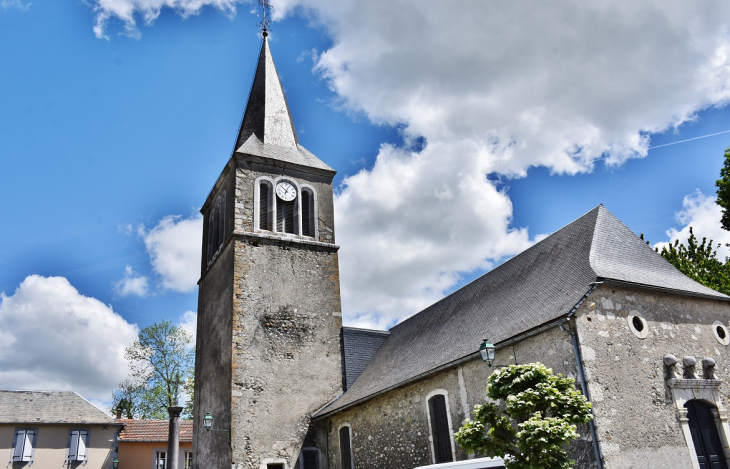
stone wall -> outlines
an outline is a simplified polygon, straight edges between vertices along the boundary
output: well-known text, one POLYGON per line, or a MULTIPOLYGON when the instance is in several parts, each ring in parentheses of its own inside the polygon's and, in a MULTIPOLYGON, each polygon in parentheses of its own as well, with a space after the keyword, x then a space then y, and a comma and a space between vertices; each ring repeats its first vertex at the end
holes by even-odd
POLYGON ((197 323, 194 406, 195 410, 194 425, 194 464, 197 469, 230 469, 230 451, 228 443, 228 434, 224 432, 206 432, 202 419, 207 411, 214 415, 214 427, 219 430, 229 430, 231 422, 230 403, 232 323, 233 285, 231 280, 233 268, 233 243, 229 242, 224 247, 218 257, 200 280, 197 323))
MULTIPOLYGON (((328 418, 330 469, 341 469, 339 446, 339 429, 344 425, 351 426, 355 469, 412 469, 418 466, 433 463, 428 420, 428 408, 427 397, 434 391, 442 390, 446 392, 453 433, 459 430, 466 418, 470 418, 474 405, 484 402, 487 377, 497 368, 489 368, 479 357, 461 365, 372 399, 328 418)), ((540 361, 558 373, 575 378, 577 374, 576 363, 571 337, 565 332, 556 327, 497 351, 495 364, 502 365, 540 361)), ((590 467, 594 457, 588 427, 580 429, 581 437, 572 450, 573 457, 580 462, 576 467, 590 467)), ((468 455, 454 443, 455 460, 467 459, 468 455)), ((481 344, 474 344, 475 352, 481 344)))
MULTIPOLYGON (((310 430, 310 415, 341 393, 341 363, 339 337, 341 325, 338 261, 335 246, 295 243, 285 239, 236 237, 234 277, 232 391, 233 461, 237 468, 258 469, 263 462, 285 462, 292 468, 310 430)), ((313 434, 309 438, 323 453, 325 449, 313 434)))
POLYGON ((254 232, 254 192, 256 179, 262 176, 273 178, 280 176, 285 176, 295 181, 299 184, 305 183, 313 187, 317 193, 318 221, 318 229, 319 237, 317 241, 328 243, 335 243, 332 176, 328 176, 291 169, 269 166, 261 163, 240 159, 237 164, 235 191, 236 195, 234 229, 238 232, 254 232))
MULTIPOLYGON (((694 356, 700 361, 705 357, 713 357, 717 362, 716 373, 717 379, 728 380, 730 348, 721 345, 715 337, 712 324, 716 319, 727 325, 730 318, 730 306, 725 302, 647 290, 640 290, 606 283, 598 287, 581 306, 576 313, 576 323, 589 390, 594 407, 595 422, 606 469, 632 468, 691 468, 688 447, 676 415, 676 411, 665 384, 662 358, 667 354, 674 354, 681 361, 683 356, 694 356), (629 317, 638 313, 647 321, 648 329, 645 339, 638 338, 630 329, 629 317)), ((723 401, 727 400, 728 386, 724 383, 720 388, 723 401)))

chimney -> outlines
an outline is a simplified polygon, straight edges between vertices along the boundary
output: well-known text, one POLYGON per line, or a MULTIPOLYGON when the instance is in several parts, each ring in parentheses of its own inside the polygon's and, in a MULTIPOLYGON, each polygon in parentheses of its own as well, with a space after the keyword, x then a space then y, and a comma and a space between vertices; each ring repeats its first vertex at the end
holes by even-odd
POLYGON ((122 418, 122 414, 123 410, 121 407, 118 407, 116 410, 116 419, 120 419, 122 418))

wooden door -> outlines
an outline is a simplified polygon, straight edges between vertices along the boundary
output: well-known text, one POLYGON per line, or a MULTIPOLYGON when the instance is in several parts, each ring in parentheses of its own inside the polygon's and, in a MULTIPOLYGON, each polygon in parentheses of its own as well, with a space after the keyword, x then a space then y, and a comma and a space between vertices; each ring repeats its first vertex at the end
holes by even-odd
POLYGON ((686 402, 685 406, 688 410, 689 426, 699 463, 700 469, 728 469, 719 434, 710 406, 700 401, 694 400, 686 402))

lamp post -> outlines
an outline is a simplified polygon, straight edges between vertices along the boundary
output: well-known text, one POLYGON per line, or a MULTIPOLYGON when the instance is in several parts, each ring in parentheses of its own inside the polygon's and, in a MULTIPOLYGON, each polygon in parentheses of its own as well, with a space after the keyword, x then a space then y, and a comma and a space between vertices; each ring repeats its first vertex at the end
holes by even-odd
POLYGON ((112 465, 113 469, 118 469, 119 461, 119 459, 115 457, 115 458, 112 463, 112 465))

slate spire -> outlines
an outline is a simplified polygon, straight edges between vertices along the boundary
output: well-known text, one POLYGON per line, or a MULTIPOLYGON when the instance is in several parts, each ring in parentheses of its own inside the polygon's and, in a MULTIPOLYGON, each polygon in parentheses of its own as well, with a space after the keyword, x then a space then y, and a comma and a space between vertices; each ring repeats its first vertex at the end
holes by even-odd
POLYGON ((268 34, 264 34, 256 71, 247 105, 239 132, 235 148, 240 148, 253 134, 263 144, 297 149, 298 138, 278 74, 276 70, 267 39, 268 34))

